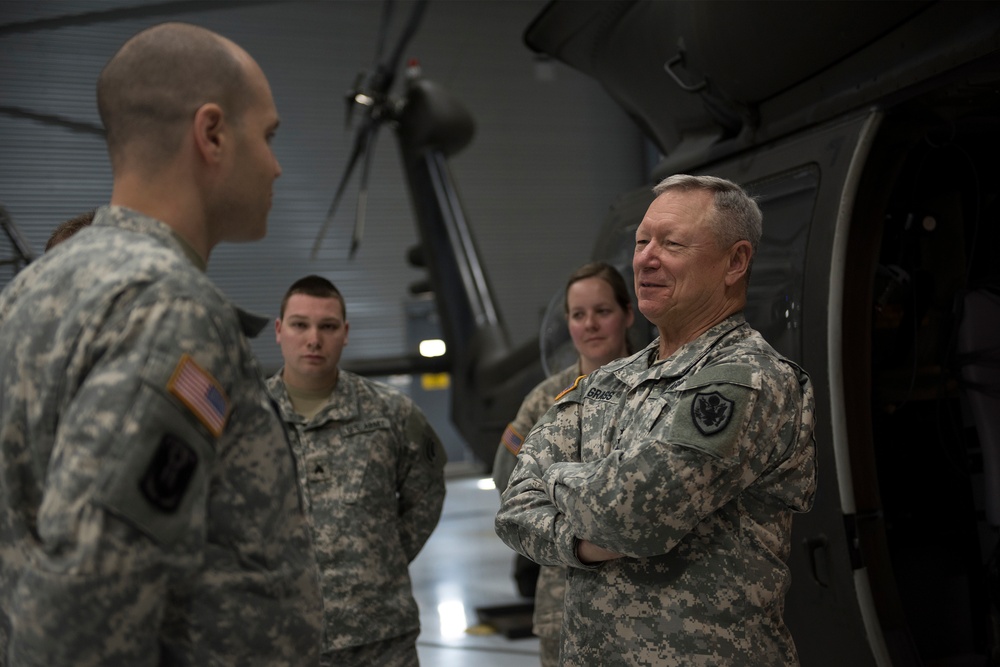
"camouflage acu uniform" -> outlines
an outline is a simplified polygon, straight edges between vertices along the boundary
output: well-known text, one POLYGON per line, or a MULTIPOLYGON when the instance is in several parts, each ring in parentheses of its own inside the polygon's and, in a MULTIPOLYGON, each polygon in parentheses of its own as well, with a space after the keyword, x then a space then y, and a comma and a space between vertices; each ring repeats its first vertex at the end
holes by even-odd
MULTIPOLYGON (((524 438, 534 425, 545 413, 552 404, 557 395, 570 386, 580 374, 578 362, 541 381, 524 399, 514 420, 507 426, 496 454, 493 469, 494 483, 501 494, 506 490, 508 481, 517 461, 517 456, 524 438)), ((562 625, 563 598, 565 591, 565 568, 560 566, 542 566, 538 578, 534 602, 533 633, 543 639, 554 640, 559 638, 562 625)), ((543 665, 548 662, 543 657, 543 665)))
POLYGON ((445 495, 443 471, 446 456, 440 441, 417 406, 406 396, 392 388, 340 369, 337 384, 327 403, 310 421, 295 412, 279 372, 268 380, 268 387, 279 406, 292 440, 298 463, 299 480, 310 515, 322 583, 325 618, 324 653, 389 639, 419 629, 419 613, 412 592, 407 565, 414 559, 438 523, 445 495))
POLYGON ((507 483, 516 463, 518 453, 525 437, 537 421, 551 406, 557 395, 570 386, 579 375, 579 362, 570 366, 545 379, 533 388, 524 399, 513 421, 509 423, 504 432, 497 450, 493 467, 493 480, 500 494, 507 488, 507 483))
POLYGON ((792 512, 810 509, 815 490, 814 398, 809 378, 801 369, 780 357, 738 313, 718 324, 663 362, 651 365, 658 341, 631 357, 615 361, 590 375, 561 397, 530 433, 521 451, 495 523, 499 536, 512 548, 544 564, 569 564, 561 660, 566 666, 671 665, 797 665, 794 644, 782 620, 783 598, 789 584, 788 558, 792 512), (626 556, 587 567, 575 555, 577 539, 585 539, 626 556))
POLYGON ((304 665, 318 662, 321 626, 321 601, 307 523, 295 484, 294 459, 245 337, 252 317, 237 311, 187 256, 187 248, 165 224, 120 207, 101 208, 93 224, 22 271, 0 296, 0 574, 0 656, 13 665, 304 665))

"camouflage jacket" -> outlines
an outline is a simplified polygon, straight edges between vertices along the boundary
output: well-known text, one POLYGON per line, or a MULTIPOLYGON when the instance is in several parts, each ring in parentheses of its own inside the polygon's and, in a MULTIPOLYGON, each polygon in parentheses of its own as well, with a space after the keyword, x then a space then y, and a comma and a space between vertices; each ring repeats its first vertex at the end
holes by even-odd
POLYGON ((561 655, 562 665, 797 665, 795 647, 781 617, 788 583, 791 513, 810 509, 816 488, 813 391, 807 374, 777 354, 739 313, 724 320, 662 362, 650 365, 658 340, 639 353, 596 370, 563 395, 535 427, 524 444, 497 517, 496 532, 511 547, 540 563, 569 565, 561 655), (590 567, 580 562, 575 553, 578 539, 585 539, 625 556, 590 567))
POLYGON ((537 421, 552 405, 557 395, 570 386, 579 375, 579 362, 574 364, 548 377, 533 388, 523 400, 513 421, 508 424, 503 434, 495 456, 492 476, 497 490, 502 494, 507 487, 507 483, 516 463, 518 453, 525 437, 537 421))
POLYGON ((445 494, 443 469, 446 457, 441 442, 418 407, 406 395, 384 385, 340 369, 336 387, 327 404, 310 421, 295 413, 279 372, 268 380, 268 387, 277 402, 290 435, 298 463, 299 481, 309 512, 322 583, 325 621, 324 653, 394 637, 419 628, 419 613, 412 593, 408 564, 414 559, 435 528, 440 517, 445 494))
MULTIPOLYGON (((496 454, 493 469, 493 481, 501 494, 506 490, 508 481, 517 461, 517 455, 524 438, 538 420, 551 406, 557 395, 570 386, 580 374, 578 362, 547 378, 540 383, 525 397, 514 420, 506 428, 496 454)), ((542 565, 539 573, 534 597, 533 631, 536 636, 556 639, 561 635, 563 600, 565 592, 565 568, 561 566, 542 565)))
POLYGON ((306 518, 296 488, 293 457, 245 336, 252 317, 237 311, 186 255, 181 242, 165 224, 120 207, 102 207, 92 225, 22 270, 0 296, 0 548, 0 661, 13 665, 316 665, 321 631, 321 600, 306 518))

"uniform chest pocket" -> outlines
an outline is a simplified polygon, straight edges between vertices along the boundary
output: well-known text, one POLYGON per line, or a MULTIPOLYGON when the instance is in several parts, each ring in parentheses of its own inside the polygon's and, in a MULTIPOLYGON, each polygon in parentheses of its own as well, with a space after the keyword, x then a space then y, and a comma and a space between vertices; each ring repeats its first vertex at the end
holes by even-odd
POLYGON ((672 401, 674 397, 669 393, 657 396, 650 396, 647 392, 632 399, 627 407, 628 414, 632 415, 632 418, 620 424, 618 432, 618 440, 614 449, 627 450, 632 444, 641 443, 651 438, 658 439, 657 434, 660 430, 660 425, 669 418, 672 401))
MULTIPOLYGON (((385 450, 391 434, 389 419, 377 418, 340 426, 305 431, 302 438, 308 445, 305 476, 313 502, 322 501, 354 505, 376 486, 382 486, 385 475, 379 462, 381 458, 380 453, 385 450)), ((395 477, 393 469, 388 484, 395 477)))

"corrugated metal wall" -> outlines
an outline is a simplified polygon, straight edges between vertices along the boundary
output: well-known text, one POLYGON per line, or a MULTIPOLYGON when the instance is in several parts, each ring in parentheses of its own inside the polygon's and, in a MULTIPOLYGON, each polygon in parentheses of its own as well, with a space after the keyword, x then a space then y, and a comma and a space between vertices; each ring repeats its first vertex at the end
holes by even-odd
MULTIPOLYGON (((164 20, 190 21, 220 32, 250 51, 269 77, 282 121, 274 146, 284 172, 276 186, 268 238, 255 244, 218 246, 210 261, 209 274, 237 303, 249 310, 273 316, 287 284, 307 273, 325 274, 345 292, 352 330, 344 361, 402 354, 406 350, 404 308, 408 285, 422 275, 405 263, 405 251, 417 240, 393 135, 385 129, 380 137, 371 176, 366 234, 356 258, 347 260, 356 196, 357 174, 318 258, 310 262, 309 253, 351 149, 354 133, 345 129, 344 93, 360 69, 371 67, 383 3, 374 1, 149 3, 102 0, 45 2, 0 1, 0 201, 37 252, 57 223, 108 200, 111 180, 95 105, 94 83, 102 66, 124 40, 142 28, 164 20)), ((420 59, 425 75, 452 91, 469 107, 478 125, 474 143, 452 159, 452 170, 502 313, 515 345, 536 334, 544 307, 570 271, 589 256, 597 229, 615 195, 644 182, 642 147, 638 132, 597 85, 559 64, 549 66, 553 76, 540 76, 532 53, 521 42, 522 31, 545 4, 538 0, 431 1, 420 30, 406 53, 420 59)), ((254 343, 264 369, 276 369, 281 360, 270 332, 254 343)), ((399 2, 390 42, 401 26, 411 5, 399 2)))

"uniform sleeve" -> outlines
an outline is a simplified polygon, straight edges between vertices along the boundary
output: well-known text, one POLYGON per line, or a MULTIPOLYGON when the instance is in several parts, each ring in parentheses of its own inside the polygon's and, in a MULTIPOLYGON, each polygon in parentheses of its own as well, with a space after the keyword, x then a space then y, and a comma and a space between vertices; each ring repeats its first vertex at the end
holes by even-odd
POLYGON ((515 466, 520 450, 525 438, 536 422, 545 412, 551 404, 553 398, 546 389, 547 383, 543 381, 530 392, 522 402, 513 421, 508 424, 503 434, 494 459, 493 478, 497 490, 501 495, 507 487, 510 476, 515 466))
POLYGON ((221 429, 227 412, 226 400, 209 369, 223 356, 220 342, 202 305, 154 300, 145 305, 135 305, 107 320, 94 337, 79 347, 89 358, 73 357, 67 382, 76 381, 73 366, 87 369, 61 412, 37 521, 38 535, 28 554, 13 600, 9 663, 20 665, 87 664, 159 665, 157 638, 170 588, 198 567, 205 542, 207 488, 215 456, 212 424, 221 429), (191 402, 208 393, 216 406, 192 409, 177 395, 186 392, 170 384, 184 358, 194 362, 204 386, 186 393, 191 402))
POLYGON ((440 518, 445 495, 444 470, 446 454, 440 440, 422 412, 413 402, 406 398, 407 415, 405 419, 404 436, 404 454, 400 459, 397 482, 400 540, 409 562, 415 558, 435 528, 440 518))
POLYGON ((524 399, 513 421, 509 423, 503 434, 494 459, 493 480, 498 491, 501 495, 506 488, 525 437, 563 391, 574 385, 574 381, 580 377, 576 364, 547 378, 534 387, 524 399))
POLYGON ((550 408, 536 424, 522 447, 507 487, 501 498, 501 505, 495 521, 495 530, 502 541, 519 553, 540 564, 585 567, 575 556, 576 538, 570 525, 549 496, 544 477, 547 470, 553 465, 579 460, 580 430, 580 406, 577 398, 579 390, 571 390, 567 396, 550 408))
POLYGON ((516 432, 511 432, 511 425, 508 425, 503 436, 503 440, 497 449, 493 463, 492 476, 493 481, 496 488, 501 495, 507 487, 510 476, 517 462, 517 454, 513 453, 505 443, 509 439, 513 439, 515 436, 523 440, 520 436, 516 436, 516 432))
POLYGON ((542 482, 557 511, 565 515, 569 531, 600 546, 632 557, 648 557, 669 552, 702 520, 734 499, 740 493, 755 482, 795 437, 782 432, 784 402, 752 379, 752 373, 741 374, 730 369, 727 379, 712 373, 694 379, 661 406, 662 414, 647 434, 633 434, 634 440, 621 449, 614 449, 605 458, 585 463, 555 463, 546 470, 542 482))

